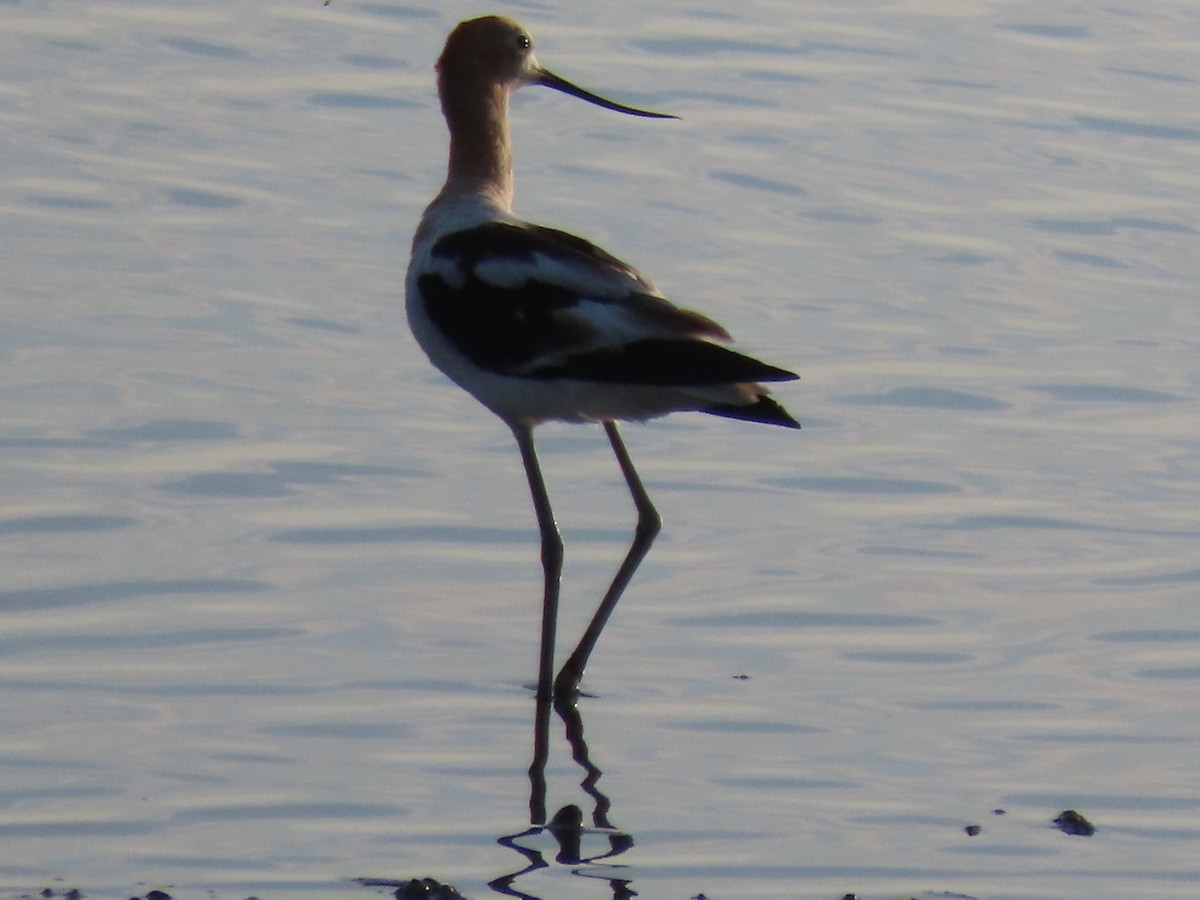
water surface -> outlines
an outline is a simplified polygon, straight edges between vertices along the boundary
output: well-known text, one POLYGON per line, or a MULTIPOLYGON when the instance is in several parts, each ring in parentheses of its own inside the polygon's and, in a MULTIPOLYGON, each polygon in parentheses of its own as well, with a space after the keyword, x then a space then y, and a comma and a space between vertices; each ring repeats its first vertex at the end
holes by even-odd
MULTIPOLYGON (((942 896, 1040 898, 1194 897, 1197 880, 1200 476, 1197 47, 1200 19, 1183 5, 1046 8, 1044 4, 700 3, 500 6, 533 29, 544 65, 621 101, 681 114, 673 124, 621 118, 546 91, 514 101, 519 212, 588 235, 650 273, 670 296, 718 317, 749 351, 803 373, 777 394, 805 425, 799 434, 686 415, 625 432, 667 526, 596 652, 580 709, 594 780, 553 721, 545 798, 549 814, 571 803, 613 826, 585 834, 574 858, 529 825, 539 573, 533 514, 508 431, 429 367, 405 329, 400 294, 412 226, 443 176, 445 144, 431 68, 449 27, 480 9, 467 3, 0 3, 1 239, 0 584, 0 897, 80 886, 89 896, 364 897, 388 890, 354 882, 434 876, 479 899, 503 888, 542 898, 748 898, 942 896), (1065 836, 1049 823, 1070 807, 1097 825, 1093 838, 1065 836)), ((633 514, 600 430, 547 425, 539 443, 567 545, 563 643, 580 630, 629 540, 633 514)))

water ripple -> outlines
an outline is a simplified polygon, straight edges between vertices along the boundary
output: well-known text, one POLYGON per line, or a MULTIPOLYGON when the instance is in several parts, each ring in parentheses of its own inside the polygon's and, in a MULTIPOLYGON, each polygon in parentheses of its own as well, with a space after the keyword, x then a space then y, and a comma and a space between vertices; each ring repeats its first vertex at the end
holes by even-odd
POLYGON ((1088 116, 1076 116, 1074 121, 1086 128, 1122 136, 1141 137, 1162 140, 1195 142, 1200 140, 1200 129, 1155 124, 1115 118, 1088 116))
POLYGON ((850 395, 843 395, 837 398, 844 402, 863 405, 905 407, 968 411, 992 411, 1008 409, 1010 404, 988 396, 949 389, 930 387, 897 387, 881 393, 850 395))
POLYGON ((34 588, 0 591, 0 611, 59 609, 125 600, 138 597, 198 594, 240 594, 264 592, 273 589, 268 582, 250 579, 224 578, 172 580, 137 580, 78 584, 52 588, 34 588))
POLYGON ((798 477, 763 478, 763 483, 771 486, 827 493, 879 495, 933 495, 958 493, 962 490, 958 485, 942 482, 892 478, 862 477, 798 477))
POLYGON ((35 515, 0 520, 0 538, 12 535, 60 534, 120 530, 142 524, 140 520, 128 516, 96 514, 92 515, 35 515))
POLYGON ((1060 401, 1083 403, 1161 403, 1182 402, 1185 398, 1179 395, 1154 389, 1137 388, 1119 385, 1089 384, 1033 384, 1027 386, 1029 390, 1045 393, 1060 401))
POLYGON ((771 628, 804 629, 810 628, 865 629, 928 628, 938 625, 937 619, 923 616, 877 613, 825 612, 785 610, 764 610, 699 616, 677 617, 668 620, 675 625, 723 628, 771 628))

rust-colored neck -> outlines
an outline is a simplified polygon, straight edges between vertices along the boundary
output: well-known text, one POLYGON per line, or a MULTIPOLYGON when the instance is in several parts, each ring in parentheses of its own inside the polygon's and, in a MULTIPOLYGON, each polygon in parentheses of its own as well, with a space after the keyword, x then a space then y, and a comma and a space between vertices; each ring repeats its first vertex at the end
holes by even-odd
POLYGON ((508 116, 509 91, 506 86, 496 84, 474 85, 455 84, 453 89, 444 80, 440 86, 442 106, 450 133, 450 148, 447 180, 444 191, 481 193, 507 208, 511 207, 513 192, 512 158, 508 116))

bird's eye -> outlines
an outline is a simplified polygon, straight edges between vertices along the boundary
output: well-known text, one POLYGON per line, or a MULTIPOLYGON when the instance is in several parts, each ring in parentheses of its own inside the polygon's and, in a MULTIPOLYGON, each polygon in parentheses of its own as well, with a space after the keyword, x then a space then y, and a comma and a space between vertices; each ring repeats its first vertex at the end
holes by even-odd
POLYGON ((526 33, 519 33, 516 37, 515 42, 517 47, 522 50, 528 50, 532 48, 532 40, 526 33))

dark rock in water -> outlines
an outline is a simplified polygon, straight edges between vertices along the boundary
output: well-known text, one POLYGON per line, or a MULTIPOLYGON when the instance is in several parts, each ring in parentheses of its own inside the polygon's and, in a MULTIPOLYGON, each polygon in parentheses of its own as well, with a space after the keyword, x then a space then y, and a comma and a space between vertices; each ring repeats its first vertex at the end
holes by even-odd
POLYGON ((964 831, 968 836, 974 837, 981 833, 982 827, 976 824, 965 826, 964 831))
POLYGON ((1065 834, 1080 836, 1092 836, 1095 832, 1095 827, 1084 817, 1075 810, 1064 810, 1052 823, 1065 834))
POLYGON ((393 896, 398 900, 463 900, 462 896, 455 887, 441 883, 431 878, 427 878, 419 880, 414 878, 396 890, 393 896))

